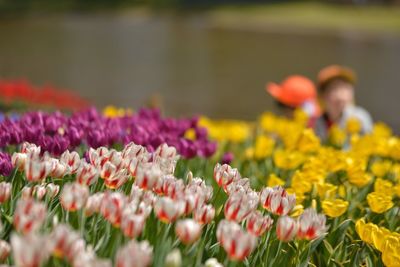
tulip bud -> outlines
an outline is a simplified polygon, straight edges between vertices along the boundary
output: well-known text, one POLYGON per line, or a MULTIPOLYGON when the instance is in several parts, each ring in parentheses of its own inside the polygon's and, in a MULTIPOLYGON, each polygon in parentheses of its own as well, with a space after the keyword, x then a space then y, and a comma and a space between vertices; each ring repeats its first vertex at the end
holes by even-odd
POLYGON ((104 184, 105 184, 107 188, 114 189, 120 188, 122 185, 126 183, 128 179, 127 170, 125 169, 121 169, 109 177, 104 179, 104 184))
POLYGON ((263 207, 273 213, 281 216, 286 215, 292 210, 296 203, 295 195, 290 195, 286 192, 284 188, 280 186, 277 186, 272 188, 268 187, 263 189, 261 192, 260 200, 263 207))
POLYGON ((214 169, 214 178, 218 185, 226 190, 226 187, 232 182, 241 179, 240 174, 236 168, 230 168, 232 167, 226 164, 222 165, 218 163, 217 163, 214 169))
POLYGON ((230 195, 228 199, 225 204, 224 211, 225 216, 228 220, 232 220, 238 222, 240 222, 246 218, 251 212, 257 208, 259 199, 257 193, 254 192, 250 193, 238 193, 230 195))
POLYGON ((149 165, 151 166, 143 167, 138 169, 136 177, 135 182, 136 185, 145 190, 149 190, 153 189, 154 186, 161 177, 162 174, 160 168, 154 165, 149 165))
POLYGON ((60 200, 62 207, 66 210, 71 211, 75 211, 80 209, 84 207, 89 196, 89 190, 87 186, 79 184, 80 183, 68 183, 70 184, 65 184, 63 188, 60 196, 60 200))
POLYGON ((46 188, 47 194, 49 198, 53 198, 57 196, 56 195, 59 193, 60 187, 60 186, 53 183, 50 183, 46 185, 46 188))
POLYGON ((33 193, 36 197, 38 200, 42 200, 45 196, 47 191, 46 190, 46 186, 44 185, 35 185, 33 188, 33 193))
POLYGON ((5 202, 10 198, 11 194, 11 190, 12 188, 11 183, 3 182, 1 182, 0 185, 0 204, 4 203, 5 202))
POLYGON ((278 239, 284 242, 288 242, 292 240, 296 235, 298 231, 298 225, 297 221, 292 218, 288 216, 283 216, 279 218, 277 223, 276 232, 278 239))
POLYGON ((67 150, 61 155, 60 160, 60 162, 66 164, 64 165, 68 166, 71 173, 76 173, 79 168, 81 164, 80 157, 78 153, 74 151, 72 152, 71 152, 67 150))
POLYGON ((258 211, 256 211, 252 213, 247 217, 247 230, 254 235, 259 236, 263 235, 265 231, 269 230, 272 227, 273 221, 270 216, 264 216, 258 211))
POLYGON ((325 233, 327 229, 326 224, 325 226, 326 220, 326 219, 325 215, 316 213, 315 209, 311 208, 308 208, 301 214, 298 220, 298 224, 299 228, 297 234, 298 238, 303 239, 311 240, 319 237, 325 233))
POLYGON ((242 230, 242 229, 236 222, 226 220, 222 220, 218 225, 217 230, 217 238, 221 245, 227 253, 229 258, 232 260, 237 260, 242 261, 253 251, 257 244, 257 237, 242 230))
POLYGON ((52 164, 49 161, 36 158, 30 158, 28 157, 25 163, 25 173, 26 179, 30 182, 38 182, 42 180, 47 177, 47 175, 51 172, 52 168, 52 164))
POLYGON ((179 240, 183 243, 187 245, 193 243, 200 237, 201 233, 201 225, 195 221, 191 219, 183 219, 185 220, 181 220, 176 223, 175 232, 179 240))
POLYGON ((193 216, 196 221, 202 224, 206 224, 210 223, 213 219, 215 215, 215 208, 211 205, 203 205, 194 210, 193 216))
POLYGON ((174 249, 169 253, 168 253, 166 257, 164 266, 167 267, 180 267, 182 264, 182 257, 180 252, 179 249, 174 249))

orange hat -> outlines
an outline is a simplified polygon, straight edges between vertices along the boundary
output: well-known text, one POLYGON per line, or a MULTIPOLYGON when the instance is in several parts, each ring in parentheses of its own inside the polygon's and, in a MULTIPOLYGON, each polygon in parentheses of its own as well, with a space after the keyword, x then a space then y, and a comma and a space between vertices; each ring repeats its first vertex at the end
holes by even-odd
POLYGON ((304 102, 316 99, 316 90, 313 82, 309 79, 303 76, 299 75, 294 75, 287 78, 279 85, 275 83, 268 83, 266 87, 266 91, 273 97, 280 102, 291 107, 300 107, 304 102))
POLYGON ((356 75, 352 69, 343 66, 335 65, 331 65, 324 68, 319 72, 318 77, 318 88, 321 89, 331 81, 335 79, 342 79, 352 84, 355 84, 356 80, 356 75))

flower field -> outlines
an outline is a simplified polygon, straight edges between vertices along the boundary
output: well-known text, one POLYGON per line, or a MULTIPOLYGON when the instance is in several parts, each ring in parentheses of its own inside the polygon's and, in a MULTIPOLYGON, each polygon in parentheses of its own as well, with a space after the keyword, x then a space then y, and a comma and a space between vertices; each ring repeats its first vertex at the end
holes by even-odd
POLYGON ((0 249, 0 261, 7 266, 33 267, 46 266, 102 267, 193 266, 400 266, 400 139, 383 123, 376 123, 372 133, 361 136, 359 122, 350 120, 345 130, 332 126, 328 141, 323 143, 308 127, 306 115, 297 111, 292 121, 266 112, 253 122, 228 120, 218 121, 202 116, 189 118, 166 118, 154 109, 143 109, 136 112, 109 107, 103 113, 90 109, 69 114, 60 112, 29 112, 0 120, 0 206, 1 210, 0 249))

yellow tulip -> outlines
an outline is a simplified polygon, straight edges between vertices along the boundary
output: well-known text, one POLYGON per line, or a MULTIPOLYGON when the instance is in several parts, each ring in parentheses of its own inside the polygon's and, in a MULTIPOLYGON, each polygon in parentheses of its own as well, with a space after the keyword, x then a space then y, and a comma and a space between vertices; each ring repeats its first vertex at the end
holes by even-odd
POLYGON ((309 192, 312 190, 312 184, 308 179, 307 181, 307 176, 302 172, 298 170, 297 170, 292 177, 291 186, 295 189, 296 193, 298 192, 302 194, 309 192))
POLYGON ((371 168, 371 172, 376 176, 381 177, 385 176, 390 171, 392 167, 392 163, 390 161, 384 160, 382 161, 376 161, 372 164, 371 168))
POLYGON ((282 186, 285 185, 285 181, 284 181, 274 174, 271 174, 268 178, 267 186, 270 187, 272 187, 280 185, 282 186))
POLYGON ((301 215, 304 211, 304 206, 300 204, 299 205, 295 205, 290 214, 291 217, 297 217, 301 215))
POLYGON ((393 183, 387 180, 385 180, 381 178, 377 178, 374 184, 374 191, 388 196, 392 196, 393 194, 393 183))
POLYGON ((300 135, 298 140, 297 143, 297 149, 302 152, 308 153, 309 152, 313 152, 317 151, 320 146, 320 139, 317 137, 312 129, 304 129, 300 135))
POLYGON ((317 190, 318 194, 321 199, 330 198, 334 197, 336 195, 338 188, 339 187, 330 183, 318 183, 317 186, 317 190))
POLYGON ((191 128, 187 130, 186 131, 184 135, 185 138, 191 140, 196 140, 196 134, 194 129, 192 128, 191 128))
POLYGON ((350 134, 356 134, 360 132, 361 128, 361 124, 358 118, 352 117, 348 119, 346 123, 346 131, 350 134))
POLYGON ((298 167, 304 162, 304 155, 301 153, 296 151, 282 150, 275 150, 275 152, 273 156, 274 162, 276 166, 282 169, 294 169, 298 167))
POLYGON ((375 248, 382 252, 386 243, 386 241, 387 237, 391 234, 389 230, 383 227, 381 227, 376 230, 377 231, 373 231, 371 237, 372 235, 373 246, 374 244, 375 248))
POLYGON ((322 208, 325 214, 331 217, 335 218, 340 216, 346 212, 349 204, 348 201, 347 201, 340 199, 336 199, 332 200, 329 199, 322 201, 322 208))
POLYGON ((257 159, 263 159, 267 157, 271 156, 272 153, 275 145, 275 140, 270 137, 264 135, 260 135, 256 137, 254 152, 254 157, 257 159))
POLYGON ((379 192, 372 192, 367 195, 367 201, 369 206, 373 212, 378 213, 382 213, 388 210, 393 207, 392 197, 390 194, 390 196, 378 193, 379 192))
POLYGON ((333 144, 341 147, 342 146, 343 146, 346 141, 347 137, 346 133, 336 125, 333 125, 330 129, 328 135, 329 141, 333 144))

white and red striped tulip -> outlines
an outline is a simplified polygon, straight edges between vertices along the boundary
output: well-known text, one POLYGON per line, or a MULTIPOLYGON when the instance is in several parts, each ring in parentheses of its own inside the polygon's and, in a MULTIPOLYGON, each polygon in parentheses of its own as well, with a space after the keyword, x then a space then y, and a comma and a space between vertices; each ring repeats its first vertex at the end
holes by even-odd
POLYGON ((94 184, 98 179, 99 173, 96 167, 90 164, 83 162, 82 162, 79 168, 76 173, 76 180, 78 183, 88 185, 88 186, 94 184))
POLYGON ((226 220, 222 220, 218 225, 217 230, 217 238, 221 245, 224 249, 231 260, 236 260, 241 261, 245 259, 249 255, 250 255, 255 248, 257 244, 257 237, 245 231, 235 222, 226 220))
POLYGON ((247 218, 247 231, 251 233, 256 236, 260 236, 264 234, 267 230, 271 229, 271 228, 273 224, 273 219, 269 216, 268 215, 264 216, 258 211, 253 211, 247 218))
POLYGON ((3 182, 1 182, 0 185, 0 203, 4 203, 4 202, 8 201, 11 195, 11 191, 12 187, 11 183, 3 182))
POLYGON ((77 172, 80 167, 81 163, 82 163, 79 154, 75 151, 69 152, 71 151, 65 150, 67 151, 63 152, 60 158, 60 162, 64 164, 69 167, 69 171, 73 174, 77 172))
POLYGON ((153 249, 150 245, 146 240, 139 242, 132 240, 124 246, 119 249, 116 256, 116 267, 146 267, 151 265, 153 254, 153 249))
POLYGON ((146 217, 143 215, 136 214, 136 209, 133 209, 128 205, 124 210, 122 214, 121 225, 121 229, 125 236, 126 236, 130 238, 134 238, 138 236, 142 233, 144 226, 146 217))
POLYGON ((224 209, 225 218, 233 221, 240 222, 244 220, 249 214, 257 208, 259 200, 258 193, 252 191, 248 193, 238 193, 230 195, 228 199, 225 204, 224 209))
POLYGON ((195 209, 193 213, 193 216, 196 221, 202 224, 207 224, 211 222, 214 219, 215 215, 215 208, 210 204, 208 205, 203 205, 195 209))
POLYGON ((31 234, 23 236, 13 233, 11 236, 11 245, 15 264, 19 267, 36 267, 41 266, 48 257, 50 252, 48 247, 47 238, 43 236, 40 236, 35 234, 31 234))
POLYGON ((138 187, 143 189, 146 190, 152 190, 153 188, 156 184, 159 179, 161 179, 162 173, 158 166, 151 164, 139 168, 137 171, 137 174, 134 182, 138 187))
POLYGON ((263 207, 274 214, 282 216, 282 215, 286 215, 292 210, 296 203, 296 199, 294 194, 292 195, 288 194, 284 188, 280 186, 272 187, 268 187, 264 188, 261 192, 260 200, 263 207))
POLYGON ((90 216, 94 214, 95 213, 99 213, 101 204, 104 194, 105 193, 99 192, 96 193, 90 196, 89 197, 86 203, 84 210, 86 216, 90 216))
POLYGON ((127 198, 123 193, 119 192, 114 192, 106 191, 103 196, 100 207, 100 212, 104 218, 108 221, 115 227, 119 227, 121 223, 122 215, 122 213, 124 209, 127 202, 127 198))
POLYGON ((218 185, 224 189, 226 191, 227 186, 233 182, 237 180, 241 179, 241 177, 239 171, 235 168, 231 168, 228 164, 224 164, 222 165, 218 163, 217 163, 214 169, 214 178, 218 185))
POLYGON ((45 204, 37 201, 31 198, 26 199, 22 199, 18 200, 15 211, 14 216, 13 224, 16 230, 24 234, 28 234, 37 230, 41 227, 46 217, 47 212, 45 204))
POLYGON ((327 230, 326 222, 326 218, 325 215, 321 214, 317 214, 317 212, 312 208, 308 208, 302 213, 298 219, 298 225, 299 227, 297 235, 298 238, 303 239, 311 240, 319 237, 323 235, 327 230))
POLYGON ((84 207, 86 203, 89 196, 89 190, 87 186, 74 182, 75 183, 71 183, 65 184, 63 188, 60 196, 60 200, 62 207, 66 210, 71 211, 75 211, 80 209, 84 207))
POLYGON ((185 219, 177 221, 175 229, 175 232, 178 238, 182 243, 187 245, 193 243, 198 240, 201 234, 202 230, 201 224, 200 224, 192 219, 185 219))
POLYGON ((277 222, 276 232, 277 236, 278 239, 284 242, 288 242, 292 240, 297 235, 298 231, 298 222, 294 219, 288 216, 283 216, 279 218, 277 222))
POLYGON ((175 221, 183 214, 184 210, 184 204, 182 201, 178 200, 174 200, 168 197, 162 197, 158 198, 154 205, 154 209, 155 213, 159 220, 165 223, 170 223, 175 221))

